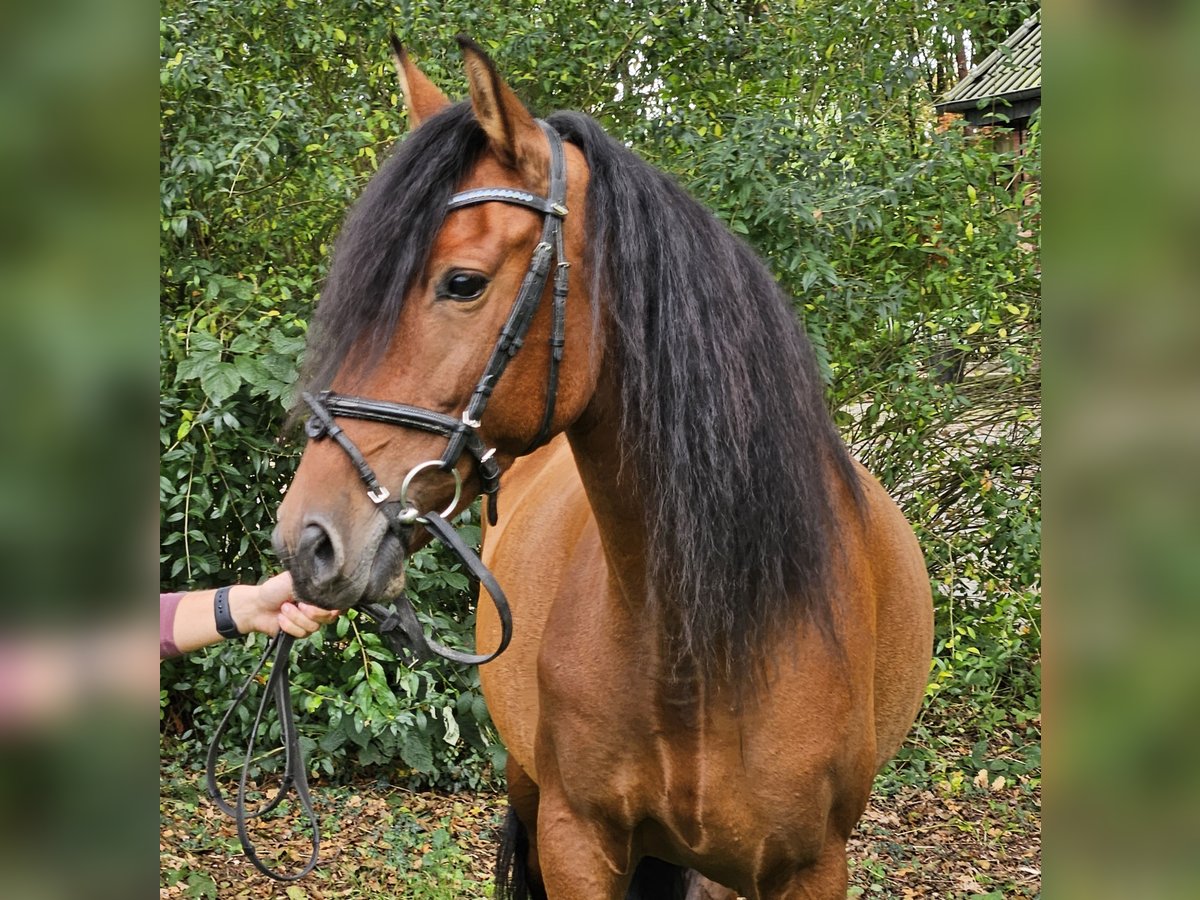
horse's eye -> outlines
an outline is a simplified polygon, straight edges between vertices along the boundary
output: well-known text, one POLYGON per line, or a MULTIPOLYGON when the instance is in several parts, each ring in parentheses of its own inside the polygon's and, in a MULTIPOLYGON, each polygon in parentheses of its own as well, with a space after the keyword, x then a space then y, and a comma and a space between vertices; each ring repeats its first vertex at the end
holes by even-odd
POLYGON ((458 301, 468 301, 476 299, 481 295, 488 285, 488 280, 483 274, 472 272, 456 272, 446 278, 437 293, 439 297, 458 301))

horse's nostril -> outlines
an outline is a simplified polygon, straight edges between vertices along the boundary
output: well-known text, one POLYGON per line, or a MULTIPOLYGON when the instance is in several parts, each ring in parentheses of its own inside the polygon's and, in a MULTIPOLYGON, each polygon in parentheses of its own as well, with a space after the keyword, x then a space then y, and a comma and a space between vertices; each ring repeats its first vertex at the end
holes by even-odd
POLYGON ((312 586, 318 587, 329 582, 339 574, 342 562, 340 549, 335 537, 324 527, 316 523, 309 523, 302 531, 297 551, 297 560, 305 569, 312 586))

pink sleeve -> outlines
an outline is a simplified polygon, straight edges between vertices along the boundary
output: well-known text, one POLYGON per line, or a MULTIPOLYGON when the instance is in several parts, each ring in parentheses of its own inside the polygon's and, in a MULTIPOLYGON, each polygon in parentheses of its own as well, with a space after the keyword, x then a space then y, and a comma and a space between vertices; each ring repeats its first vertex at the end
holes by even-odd
POLYGON ((180 652, 174 641, 174 623, 177 607, 184 594, 179 592, 160 594, 160 659, 180 655, 180 652))

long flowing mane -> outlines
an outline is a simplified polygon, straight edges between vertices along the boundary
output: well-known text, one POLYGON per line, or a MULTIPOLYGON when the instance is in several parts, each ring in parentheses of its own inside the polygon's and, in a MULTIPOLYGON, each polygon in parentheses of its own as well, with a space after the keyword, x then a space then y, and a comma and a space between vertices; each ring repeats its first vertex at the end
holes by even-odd
MULTIPOLYGON (((824 406, 821 382, 810 344, 773 276, 751 250, 667 176, 643 162, 581 113, 557 113, 548 120, 565 138, 584 150, 589 166, 587 266, 593 277, 592 302, 607 304, 614 342, 607 352, 622 392, 623 471, 643 501, 653 602, 673 611, 680 627, 676 650, 703 672, 749 671, 761 660, 764 640, 804 618, 831 634, 835 600, 827 586, 837 549, 829 481, 831 474, 858 496, 857 476, 824 406)), ((394 328, 405 293, 422 270, 444 218, 446 202, 483 147, 484 138, 467 105, 461 103, 428 121, 403 141, 367 187, 338 236, 331 269, 315 319, 303 381, 308 390, 324 388, 365 334, 374 352, 354 364, 368 370, 394 328)))
MULTIPOLYGON (((378 361, 396 325, 408 288, 421 276, 435 239, 443 224, 449 199, 485 147, 485 136, 467 103, 459 103, 428 121, 395 145, 394 151, 371 180, 348 215, 335 242, 331 267, 314 316, 301 381, 307 391, 326 389, 345 362, 349 361, 360 374, 366 374, 378 361), (351 350, 367 352, 351 360, 351 350)), ((293 417, 304 411, 299 402, 292 410, 293 417)))
POLYGON ((850 458, 830 419, 813 350, 778 283, 753 251, 665 174, 646 164, 581 113, 558 113, 549 122, 584 151, 591 172, 588 199, 589 269, 594 277, 593 296, 603 298, 614 326, 612 353, 622 396, 622 438, 626 463, 644 499, 651 581, 657 587, 655 600, 677 609, 681 628, 680 649, 706 672, 718 668, 747 672, 761 662, 764 639, 804 617, 831 634, 835 599, 828 590, 837 532, 828 478, 841 478, 857 500, 860 486, 850 458))

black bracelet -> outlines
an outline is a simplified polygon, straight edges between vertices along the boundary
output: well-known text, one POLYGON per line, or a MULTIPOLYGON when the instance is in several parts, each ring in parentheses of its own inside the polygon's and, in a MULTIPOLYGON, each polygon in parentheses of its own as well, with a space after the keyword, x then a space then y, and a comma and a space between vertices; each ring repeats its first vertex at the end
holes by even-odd
POLYGON ((244 635, 238 629, 231 615, 229 602, 230 586, 218 588, 214 598, 214 612, 216 627, 219 634, 226 639, 236 638, 244 635))

